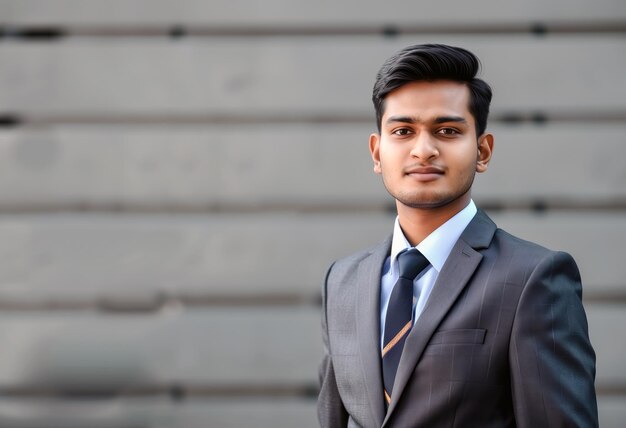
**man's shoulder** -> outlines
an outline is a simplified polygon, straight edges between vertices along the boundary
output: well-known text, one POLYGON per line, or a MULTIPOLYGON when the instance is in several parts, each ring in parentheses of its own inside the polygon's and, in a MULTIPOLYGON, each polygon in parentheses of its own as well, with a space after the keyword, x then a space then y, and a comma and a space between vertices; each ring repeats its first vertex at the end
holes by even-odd
POLYGON ((541 264, 550 265, 555 259, 575 267, 576 264, 571 255, 565 252, 552 250, 538 243, 524 239, 498 227, 487 214, 480 210, 461 236, 465 243, 481 253, 484 258, 499 266, 507 265, 509 269, 514 269, 520 272, 532 271, 541 264))
POLYGON ((494 241, 502 245, 506 245, 515 248, 535 253, 547 255, 555 252, 555 251, 535 242, 524 239, 505 230, 497 227, 494 237, 494 241))
POLYGON ((492 243, 490 247, 496 249, 499 256, 510 260, 514 264, 528 268, 533 268, 538 265, 556 258, 570 265, 577 266, 573 258, 569 253, 559 250, 550 249, 538 243, 524 239, 510 233, 505 230, 498 228, 495 233, 492 243))
POLYGON ((334 262, 334 267, 346 266, 358 264, 363 260, 386 245, 386 241, 382 241, 382 242, 360 250, 348 255, 341 257, 334 262))
POLYGON ((521 238, 497 227, 489 245, 478 250, 482 257, 481 266, 482 273, 486 273, 490 283, 498 287, 503 283, 520 287, 520 290, 527 290, 526 293, 538 293, 537 295, 547 292, 562 295, 574 293, 579 293, 581 280, 577 263, 569 253, 548 248, 538 243, 521 238), (562 280, 568 278, 567 282, 562 280))
POLYGON ((548 248, 538 243, 524 239, 509 232, 497 226, 489 216, 480 210, 476 218, 476 223, 472 222, 467 229, 472 229, 474 237, 472 241, 477 242, 481 240, 476 239, 476 234, 486 233, 489 238, 478 245, 479 249, 484 244, 488 248, 500 251, 511 250, 518 252, 535 254, 539 256, 549 256, 558 252, 548 248))
POLYGON ((388 253, 390 248, 391 237, 389 237, 381 242, 338 259, 331 265, 331 271, 333 275, 338 276, 336 275, 342 276, 351 272, 357 269, 361 262, 374 254, 382 251, 388 253))

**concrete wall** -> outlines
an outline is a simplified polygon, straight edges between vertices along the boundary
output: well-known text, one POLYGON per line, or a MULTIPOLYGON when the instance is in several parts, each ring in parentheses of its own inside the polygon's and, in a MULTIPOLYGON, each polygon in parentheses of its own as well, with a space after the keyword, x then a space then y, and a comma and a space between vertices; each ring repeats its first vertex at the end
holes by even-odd
POLYGON ((468 47, 482 58, 485 79, 495 88, 490 127, 497 140, 491 169, 477 180, 474 198, 502 227, 525 238, 573 253, 581 268, 592 341, 598 354, 598 388, 601 427, 621 427, 626 414, 626 291, 624 253, 626 210, 626 8, 621 0, 574 2, 567 0, 417 2, 329 2, 158 0, 0 0, 0 394, 0 427, 315 427, 316 366, 320 358, 319 289, 326 268, 333 259, 378 241, 392 230, 392 203, 370 165, 366 139, 375 126, 370 98, 374 76, 384 58, 412 42, 442 42, 468 47))

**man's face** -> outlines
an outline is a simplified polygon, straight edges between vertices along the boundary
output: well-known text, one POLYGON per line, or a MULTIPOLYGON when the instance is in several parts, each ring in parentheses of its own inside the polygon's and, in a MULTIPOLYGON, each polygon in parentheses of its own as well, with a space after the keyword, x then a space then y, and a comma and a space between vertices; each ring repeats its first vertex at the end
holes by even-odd
POLYGON ((370 148, 376 173, 381 174, 386 188, 399 204, 413 208, 436 208, 448 206, 452 209, 461 209, 469 202, 471 186, 476 172, 485 172, 491 156, 493 141, 491 133, 476 137, 475 121, 469 110, 469 90, 465 84, 449 81, 421 82, 405 84, 389 93, 385 99, 385 107, 381 123, 381 133, 370 135, 370 148))

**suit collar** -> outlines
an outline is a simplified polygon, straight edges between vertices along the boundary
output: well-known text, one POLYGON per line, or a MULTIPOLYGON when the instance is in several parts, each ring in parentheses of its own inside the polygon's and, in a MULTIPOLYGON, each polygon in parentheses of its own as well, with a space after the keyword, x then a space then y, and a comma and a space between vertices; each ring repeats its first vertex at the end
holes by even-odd
POLYGON ((376 427, 381 427, 384 417, 384 405, 382 373, 380 350, 380 280, 383 265, 390 252, 391 240, 391 235, 360 262, 357 273, 357 320, 357 335, 362 369, 366 387, 366 391, 376 427))
POLYGON ((440 323, 467 284, 482 259, 482 255, 477 250, 488 247, 496 230, 496 226, 486 214, 479 210, 453 248, 440 273, 424 310, 407 337, 403 353, 400 360, 393 389, 392 400, 383 424, 387 423, 416 367, 427 344, 440 323))
MULTIPOLYGON (((472 199, 469 204, 464 208, 441 225, 420 242, 416 247, 428 260, 432 266, 438 273, 442 271, 443 266, 456 242, 475 216, 478 210, 472 199)), ((395 260, 398 254, 407 248, 411 247, 403 232, 399 222, 399 218, 396 216, 391 251, 391 268, 392 276, 395 276, 394 271, 397 267, 395 260)))
POLYGON ((495 223, 483 211, 479 209, 477 213, 470 223, 461 235, 460 239, 467 243, 471 247, 477 250, 486 248, 490 245, 497 228, 495 223))

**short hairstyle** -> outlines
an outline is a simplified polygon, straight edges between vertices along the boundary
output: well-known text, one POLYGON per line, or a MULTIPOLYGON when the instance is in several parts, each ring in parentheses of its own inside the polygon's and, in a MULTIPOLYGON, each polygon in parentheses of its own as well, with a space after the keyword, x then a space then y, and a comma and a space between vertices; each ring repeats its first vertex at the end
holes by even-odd
POLYGON ((385 106, 385 97, 392 91, 408 83, 419 81, 434 81, 447 80, 466 84, 470 93, 470 97, 468 109, 475 119, 477 136, 482 135, 486 128, 490 102, 492 97, 492 90, 486 82, 475 77, 480 69, 480 61, 474 54, 465 49, 441 44, 422 44, 407 47, 401 50, 386 61, 382 66, 377 74, 372 96, 375 110, 378 130, 380 133, 385 106))

